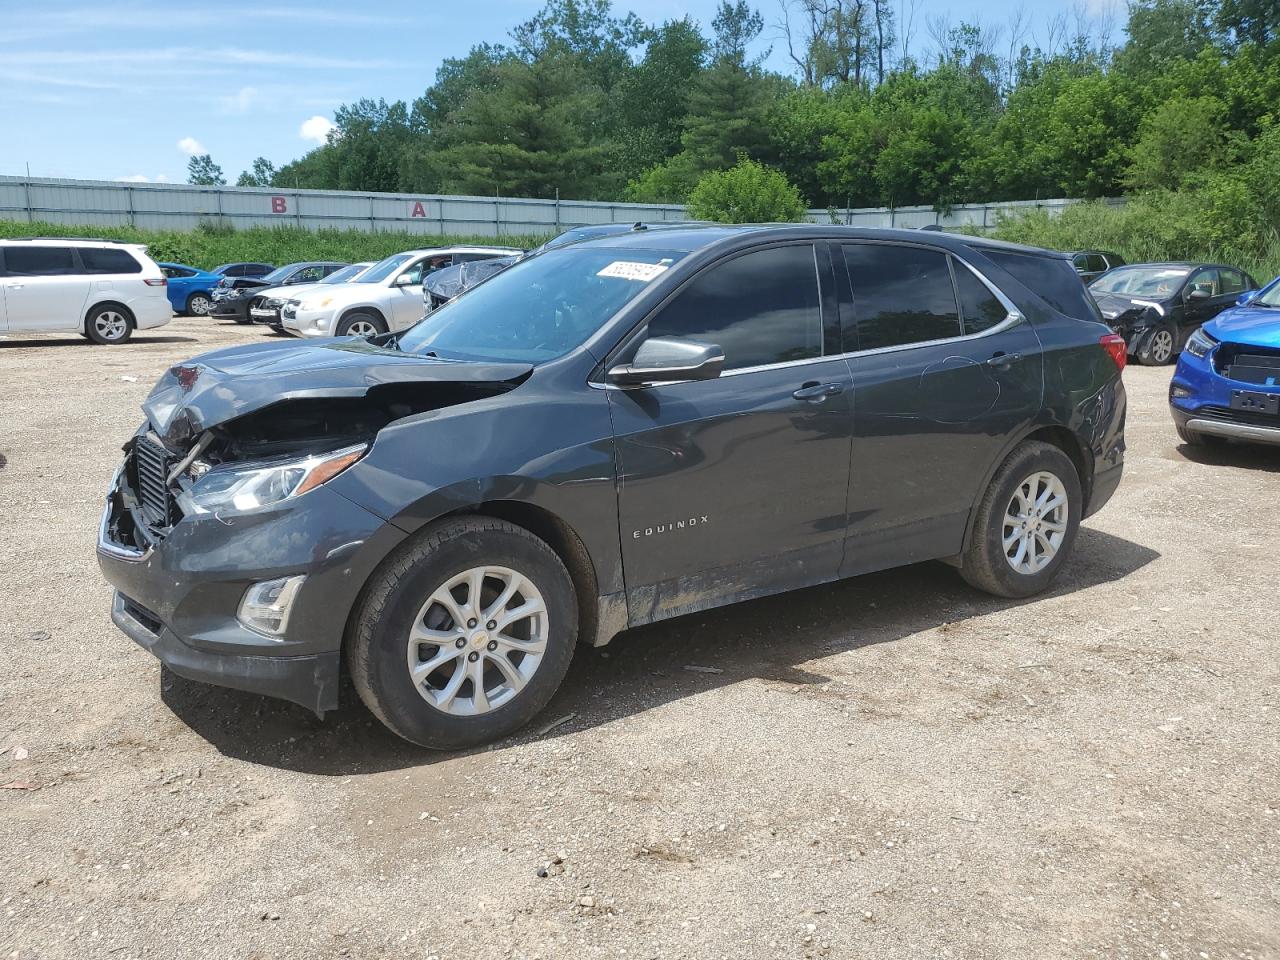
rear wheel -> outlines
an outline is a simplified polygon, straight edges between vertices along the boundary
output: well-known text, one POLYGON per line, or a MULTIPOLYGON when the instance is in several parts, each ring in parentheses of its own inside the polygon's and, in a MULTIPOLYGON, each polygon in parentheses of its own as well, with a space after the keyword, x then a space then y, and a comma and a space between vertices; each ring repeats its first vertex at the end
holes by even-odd
POLYGON ((386 726, 405 739, 430 749, 454 750, 486 742, 517 731, 548 703, 567 671, 577 639, 577 603, 572 581, 558 555, 544 542, 522 528, 490 517, 464 517, 443 521, 406 548, 374 576, 357 611, 346 646, 350 674, 361 699, 386 726))
POLYGON ((335 331, 335 336, 350 336, 371 337, 388 331, 382 319, 373 314, 362 312, 354 312, 342 317, 335 331))
POLYGON ((1173 330, 1167 326, 1160 326, 1149 334, 1138 351, 1137 358, 1141 364, 1155 366, 1167 365, 1173 360, 1175 353, 1175 338, 1173 330))
POLYGON ((209 313, 210 305, 209 297, 203 293, 193 293, 187 298, 185 312, 190 315, 195 316, 205 316, 209 313))
POLYGON ((125 342, 130 338, 134 328, 134 319, 127 309, 121 306, 110 304, 93 308, 86 319, 84 334, 93 342, 99 344, 117 344, 125 342))
POLYGON ((1073 548, 1082 511, 1081 483, 1074 464, 1060 448, 1041 442, 1029 441, 1016 448, 997 471, 976 513, 968 545, 961 558, 961 572, 966 581, 979 589, 1002 597, 1027 597, 1043 591, 1050 585, 1073 548))

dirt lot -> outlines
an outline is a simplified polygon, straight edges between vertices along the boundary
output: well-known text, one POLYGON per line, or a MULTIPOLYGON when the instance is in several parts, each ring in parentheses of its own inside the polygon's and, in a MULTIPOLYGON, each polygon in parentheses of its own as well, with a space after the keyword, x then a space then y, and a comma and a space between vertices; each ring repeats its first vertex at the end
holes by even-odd
POLYGON ((1052 594, 1023 604, 994 600, 968 590, 949 568, 931 563, 626 633, 604 651, 581 650, 563 690, 533 730, 473 755, 427 755, 387 735, 352 697, 322 724, 299 707, 177 680, 112 626, 93 548, 101 496, 148 387, 167 365, 209 348, 260 336, 257 331, 184 319, 120 348, 91 347, 83 340, 0 339, 0 564, 5 583, 0 598, 0 780, 39 788, 0 790, 0 958, 257 957, 619 958, 1280 957, 1280 700, 1277 683, 1277 532, 1280 528, 1280 451, 1237 449, 1207 456, 1179 446, 1164 406, 1169 369, 1130 369, 1129 471, 1116 500, 1082 530, 1075 557, 1052 594))

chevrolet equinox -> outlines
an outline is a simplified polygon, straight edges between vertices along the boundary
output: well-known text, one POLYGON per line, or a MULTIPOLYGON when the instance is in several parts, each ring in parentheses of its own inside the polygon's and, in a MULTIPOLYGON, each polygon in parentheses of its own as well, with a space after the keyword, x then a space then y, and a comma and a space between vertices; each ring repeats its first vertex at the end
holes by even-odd
POLYGON ((108 495, 97 542, 101 568, 114 587, 113 622, 181 676, 289 699, 321 713, 335 708, 344 666, 364 703, 395 733, 425 747, 456 749, 512 733, 544 707, 564 677, 577 642, 603 646, 624 628, 917 561, 945 559, 974 587, 1007 598, 1046 590, 1070 555, 1080 522, 1110 499, 1122 475, 1125 343, 1105 326, 1066 255, 942 233, 807 226, 637 228, 528 257, 398 334, 228 347, 171 368, 153 388, 108 495))

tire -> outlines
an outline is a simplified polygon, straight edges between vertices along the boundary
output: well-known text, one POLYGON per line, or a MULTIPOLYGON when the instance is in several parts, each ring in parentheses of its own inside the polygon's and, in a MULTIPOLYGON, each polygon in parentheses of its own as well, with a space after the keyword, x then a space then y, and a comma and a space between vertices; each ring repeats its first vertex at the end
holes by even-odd
POLYGON ((84 327, 84 333, 94 344, 109 345, 120 344, 129 340, 135 328, 135 322, 131 313, 124 307, 113 304, 104 304, 94 307, 87 316, 84 327))
POLYGON ((546 543, 522 528, 495 518, 473 516, 445 520, 431 527, 383 563, 368 583, 349 626, 346 648, 348 668, 359 697, 388 728, 406 740, 431 749, 456 750, 491 741, 517 731, 544 708, 561 683, 572 659, 578 632, 576 592, 563 562, 546 543), (529 654, 491 637, 486 629, 501 614, 490 608, 487 619, 467 627, 473 572, 488 569, 481 583, 481 606, 496 604, 518 576, 523 584, 502 609, 510 613, 540 599, 542 614, 522 617, 493 633, 528 646, 529 654), (478 699, 472 677, 478 668, 484 697, 478 699), (410 631, 432 629, 432 635, 411 642, 410 631), (518 676, 519 684, 496 661, 501 657, 518 676), (452 600, 453 614, 436 598, 443 595, 452 600), (410 663, 419 665, 420 676, 412 676, 410 663))
POLYGON ((1149 334, 1145 338, 1137 353, 1137 359, 1142 365, 1153 366, 1161 366, 1171 364, 1177 356, 1176 334, 1167 324, 1156 328, 1149 334))
POLYGON ((356 335, 368 337, 388 332, 384 321, 375 314, 356 311, 343 316, 339 322, 335 331, 335 336, 345 336, 356 335))
POLYGON ((209 297, 206 293, 199 292, 195 292, 188 297, 185 307, 185 313, 189 315, 202 317, 208 315, 211 304, 209 297))
POLYGON ((1020 599, 1046 590, 1072 552, 1083 508, 1080 478, 1070 458, 1057 447, 1039 441, 1027 441, 1016 448, 999 467, 977 509, 967 545, 961 557, 960 573, 971 586, 997 596, 1020 599), (1025 492, 1029 483, 1035 487, 1029 499, 1036 502, 1044 491, 1051 491, 1050 503, 1065 495, 1065 518, 1057 507, 1038 520, 1031 514, 1032 519, 1046 535, 1031 527, 1032 536, 1019 535, 1019 528, 1012 527, 1012 535, 1018 537, 1005 552, 1005 536, 1013 514, 1027 514, 1014 497, 1025 492), (1036 552, 1029 557, 1024 550, 1028 542, 1036 552), (1051 556, 1044 556, 1058 534, 1051 556), (1056 482, 1057 493, 1052 493, 1051 479, 1056 482))
POLYGON ((1189 446, 1198 447, 1213 447, 1222 446, 1227 442, 1225 438, 1214 435, 1204 434, 1189 430, 1181 424, 1175 423, 1175 429, 1182 442, 1189 446))

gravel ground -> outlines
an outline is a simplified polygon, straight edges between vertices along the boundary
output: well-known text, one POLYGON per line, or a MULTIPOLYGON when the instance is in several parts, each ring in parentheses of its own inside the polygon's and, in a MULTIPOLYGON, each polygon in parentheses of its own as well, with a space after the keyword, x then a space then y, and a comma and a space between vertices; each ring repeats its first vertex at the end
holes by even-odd
POLYGON ((50 338, 0 340, 0 571, 0 635, 6 654, 0 685, 0 795, 0 957, 552 957, 605 958, 1280 957, 1280 697, 1277 693, 1276 531, 1280 528, 1280 450, 1235 448, 1207 455, 1179 446, 1164 405, 1169 369, 1130 368, 1129 470, 1116 499, 1082 529, 1075 556, 1051 594, 1022 604, 979 596, 941 564, 920 565, 635 630, 601 651, 581 649, 562 692, 530 731, 466 756, 424 754, 383 731, 347 690, 346 705, 322 723, 299 707, 175 679, 111 625, 93 548, 101 496, 150 385, 167 365, 206 349, 259 337, 259 331, 186 318, 115 349, 50 338))

